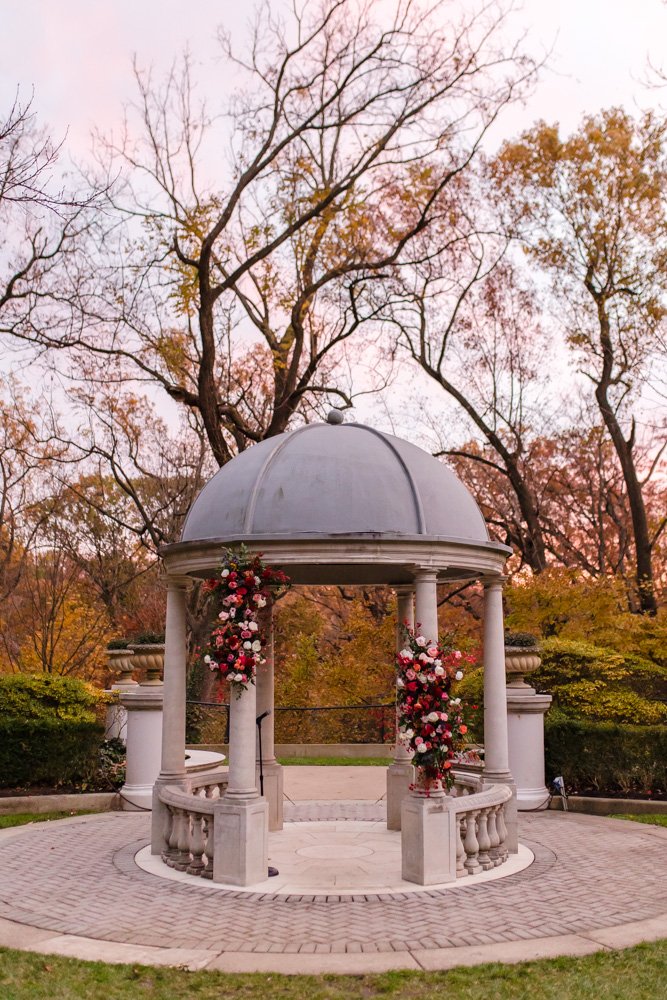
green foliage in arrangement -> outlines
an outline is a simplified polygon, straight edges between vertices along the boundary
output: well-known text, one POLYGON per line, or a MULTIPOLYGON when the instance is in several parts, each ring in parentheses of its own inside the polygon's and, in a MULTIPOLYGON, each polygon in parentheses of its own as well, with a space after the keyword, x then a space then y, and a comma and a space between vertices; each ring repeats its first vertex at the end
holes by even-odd
POLYGON ((130 641, 130 645, 134 646, 151 645, 160 645, 165 643, 165 637, 164 633, 152 632, 145 632, 140 634, 135 638, 130 641))
POLYGON ((562 774, 567 791, 583 794, 591 793, 631 795, 648 794, 655 796, 667 794, 667 726, 633 726, 565 719, 550 720, 547 716, 545 726, 546 768, 548 780, 562 774))
POLYGON ((108 642, 106 647, 108 651, 109 650, 127 649, 128 647, 129 640, 119 638, 113 639, 108 642))
POLYGON ((521 632, 506 632, 504 639, 505 647, 512 648, 525 648, 534 649, 539 645, 537 637, 531 633, 521 632))
POLYGON ((0 676, 0 719, 35 720, 66 720, 74 722, 95 722, 100 716, 101 709, 107 700, 104 692, 85 682, 75 679, 46 674, 13 674, 0 676))

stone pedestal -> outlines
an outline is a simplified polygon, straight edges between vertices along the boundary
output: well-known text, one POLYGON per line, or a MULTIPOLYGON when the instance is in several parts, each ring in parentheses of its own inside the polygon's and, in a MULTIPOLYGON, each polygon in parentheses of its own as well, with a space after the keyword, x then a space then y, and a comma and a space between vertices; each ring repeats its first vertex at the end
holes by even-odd
POLYGON ((246 799, 230 797, 229 791, 215 807, 214 824, 214 854, 213 881, 242 886, 251 885, 266 879, 268 872, 268 804, 265 799, 258 796, 246 799))
POLYGON ((130 677, 126 680, 122 678, 110 686, 109 693, 114 695, 114 701, 107 706, 105 732, 106 739, 119 739, 127 745, 127 711, 121 702, 120 696, 125 692, 131 692, 137 689, 139 685, 130 677))
POLYGON ((410 754, 403 750, 405 757, 401 760, 394 759, 393 763, 387 768, 387 830, 401 830, 402 803, 410 793, 410 787, 415 781, 415 769, 411 762, 410 754))
POLYGON ((127 753, 126 780, 121 790, 123 810, 151 810, 154 784, 160 771, 162 728, 163 690, 162 685, 137 685, 134 689, 124 691, 120 696, 120 702, 127 712, 127 753))
POLYGON ((413 791, 402 800, 401 823, 402 879, 421 885, 433 885, 456 880, 456 816, 449 806, 452 800, 441 791, 432 792, 429 797, 418 791, 413 791))
POLYGON ((551 695, 539 694, 528 685, 518 686, 509 685, 507 689, 509 764, 517 788, 517 807, 519 811, 530 811, 548 808, 549 794, 545 784, 544 725, 544 716, 552 701, 551 695))

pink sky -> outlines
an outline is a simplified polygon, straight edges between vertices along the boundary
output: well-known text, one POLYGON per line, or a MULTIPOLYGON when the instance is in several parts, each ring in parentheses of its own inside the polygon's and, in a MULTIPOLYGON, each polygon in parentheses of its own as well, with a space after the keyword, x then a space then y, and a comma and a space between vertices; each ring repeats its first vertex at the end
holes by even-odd
MULTIPOLYGON (((231 0, 194 0, 113 0, 104 4, 95 0, 3 0, 0 45, 0 108, 5 108, 18 83, 25 96, 35 87, 35 109, 58 137, 68 130, 68 148, 78 159, 88 153, 90 129, 95 125, 106 131, 118 123, 123 102, 132 97, 131 58, 136 52, 142 65, 165 69, 187 43, 213 95, 224 93, 227 82, 219 78, 214 37, 218 23, 241 29, 253 7, 231 0)), ((630 108, 667 101, 667 94, 650 93, 642 84, 649 55, 659 63, 667 34, 667 5, 661 0, 524 0, 517 20, 528 29, 534 54, 553 47, 550 70, 544 70, 540 84, 526 107, 512 109, 503 119, 502 135, 512 135, 539 117, 561 121, 566 130, 574 127, 583 113, 621 102, 630 108)), ((462 6, 471 6, 470 0, 457 0, 462 6)))

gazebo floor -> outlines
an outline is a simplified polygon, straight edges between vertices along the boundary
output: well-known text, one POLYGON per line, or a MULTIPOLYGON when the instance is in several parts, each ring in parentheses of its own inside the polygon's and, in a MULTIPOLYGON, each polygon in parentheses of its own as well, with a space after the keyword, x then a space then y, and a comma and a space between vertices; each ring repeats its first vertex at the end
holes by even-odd
MULTIPOLYGON (((317 803, 320 811, 328 805, 331 815, 340 817, 338 821, 332 820, 286 822, 283 830, 269 833, 269 864, 278 870, 278 875, 241 889, 232 885, 207 883, 213 888, 257 895, 283 897, 324 896, 329 900, 360 896, 367 900, 371 895, 380 896, 429 891, 437 889, 453 891, 464 886, 474 885, 511 875, 525 868, 533 862, 533 853, 524 846, 502 866, 440 885, 424 886, 402 880, 401 874, 401 832, 388 831, 384 820, 370 821, 347 819, 342 815, 345 811, 355 813, 354 805, 346 810, 341 802, 317 803)), ((200 878, 168 867, 146 847, 137 853, 135 860, 141 870, 182 883, 201 884, 200 878)))

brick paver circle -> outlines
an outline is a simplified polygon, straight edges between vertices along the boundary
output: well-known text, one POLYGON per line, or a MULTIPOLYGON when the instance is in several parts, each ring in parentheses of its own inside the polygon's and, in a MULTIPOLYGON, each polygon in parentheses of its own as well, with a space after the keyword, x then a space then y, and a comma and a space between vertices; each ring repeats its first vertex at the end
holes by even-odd
MULTIPOLYGON (((0 917, 45 929, 109 941, 170 948, 210 949, 215 952, 365 952, 452 948, 576 933, 657 917, 664 912, 665 832, 617 821, 560 813, 522 814, 520 821, 521 840, 536 854, 534 863, 523 871, 491 883, 461 887, 456 893, 429 892, 366 898, 287 897, 279 899, 211 889, 205 882, 189 885, 168 881, 139 870, 133 856, 148 841, 149 821, 147 815, 114 813, 22 829, 0 843, 0 917)), ((323 803, 300 807, 293 819, 328 819, 323 803)))

